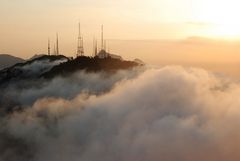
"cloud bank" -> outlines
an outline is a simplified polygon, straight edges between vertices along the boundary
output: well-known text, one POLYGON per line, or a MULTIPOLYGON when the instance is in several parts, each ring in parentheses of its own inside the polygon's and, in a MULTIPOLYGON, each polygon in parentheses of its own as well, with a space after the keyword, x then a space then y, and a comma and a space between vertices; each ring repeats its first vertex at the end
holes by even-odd
MULTIPOLYGON (((18 107, 31 106, 38 99, 51 97, 52 98, 57 98, 72 99, 81 93, 85 93, 99 95, 108 91, 112 89, 115 84, 119 81, 126 79, 131 79, 135 77, 141 73, 141 72, 146 69, 142 68, 138 68, 128 71, 120 70, 114 74, 109 74, 104 72, 92 73, 87 73, 87 74, 83 71, 77 72, 70 75, 66 77, 57 77, 53 79, 48 80, 40 78, 38 79, 26 79, 15 81, 17 80, 11 80, 11 82, 5 86, 0 87, 1 92, 0 95, 0 107, 4 106, 8 108, 18 107)), ((41 68, 37 65, 35 69, 40 72, 41 69, 45 68, 50 65, 43 65, 43 62, 41 62, 41 68)), ((33 71, 35 67, 31 66, 31 71, 33 71)), ((34 64, 40 64, 38 62, 34 64)), ((28 67, 23 66, 27 69, 28 67)))
POLYGON ((34 75, 32 74, 36 75, 37 74, 41 75, 43 73, 48 71, 53 67, 60 64, 61 63, 69 61, 65 58, 62 58, 62 59, 51 61, 47 60, 35 61, 22 67, 19 67, 20 70, 23 70, 23 72, 28 72, 29 75, 34 75))
MULTIPOLYGON (((204 70, 178 67, 166 67, 158 69, 150 69, 142 72, 131 77, 126 77, 126 79, 115 79, 114 85, 108 82, 111 89, 103 93, 99 94, 92 92, 85 92, 81 90, 71 98, 66 98, 63 94, 58 97, 39 97, 22 112, 17 112, 1 118, 0 134, 1 138, 0 143, 0 160, 63 161, 155 161, 163 160, 168 161, 238 161, 240 157, 238 150, 240 146, 240 130, 238 129, 240 120, 240 103, 239 99, 240 91, 239 84, 218 77, 204 70)), ((98 89, 102 90, 101 86, 105 86, 100 83, 98 89)), ((102 77, 97 77, 98 82, 102 80, 102 77)), ((32 95, 27 93, 27 99, 32 95)), ((73 80, 72 85, 76 84, 73 80)))

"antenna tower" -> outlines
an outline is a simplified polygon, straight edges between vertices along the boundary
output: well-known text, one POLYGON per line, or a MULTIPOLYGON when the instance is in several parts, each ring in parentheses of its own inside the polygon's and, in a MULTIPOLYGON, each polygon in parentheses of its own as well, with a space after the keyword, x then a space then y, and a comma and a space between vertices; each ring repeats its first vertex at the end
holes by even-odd
POLYGON ((56 55, 59 55, 59 45, 58 34, 57 32, 56 38, 57 36, 56 41, 56 55))
POLYGON ((81 27, 79 22, 79 33, 78 38, 77 53, 77 57, 82 56, 84 56, 84 52, 83 41, 83 37, 81 35, 81 27))
POLYGON ((52 54, 49 52, 51 52, 50 49, 50 40, 48 38, 48 55, 52 54))

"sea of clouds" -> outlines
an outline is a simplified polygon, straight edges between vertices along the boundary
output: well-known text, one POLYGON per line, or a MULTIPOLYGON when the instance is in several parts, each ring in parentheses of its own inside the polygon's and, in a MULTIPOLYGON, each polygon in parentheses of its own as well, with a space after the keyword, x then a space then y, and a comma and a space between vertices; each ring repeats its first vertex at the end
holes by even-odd
MULTIPOLYGON (((23 110, 0 116, 0 161, 119 161, 234 161, 238 161, 240 157, 239 149, 240 145, 240 88, 239 84, 230 80, 201 69, 185 68, 178 66, 169 66, 160 68, 143 68, 126 71, 120 71, 112 75, 104 73, 92 73, 78 72, 67 78, 59 77, 49 81, 42 81, 37 88, 30 85, 24 88, 18 89, 13 85, 4 90, 0 97, 15 98, 18 106, 21 106, 23 110)), ((0 107, 5 108, 4 100, 0 107)))

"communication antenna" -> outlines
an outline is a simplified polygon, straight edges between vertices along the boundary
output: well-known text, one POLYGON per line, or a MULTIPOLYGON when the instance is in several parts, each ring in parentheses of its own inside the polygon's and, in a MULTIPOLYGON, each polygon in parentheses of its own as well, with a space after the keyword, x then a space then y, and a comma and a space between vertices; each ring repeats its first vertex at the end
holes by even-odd
POLYGON ((82 56, 84 56, 84 52, 83 41, 83 37, 81 35, 81 30, 80 21, 79 24, 79 33, 78 38, 77 53, 77 57, 82 56))
POLYGON ((51 55, 50 50, 50 41, 48 37, 48 55, 51 55))
POLYGON ((103 51, 104 49, 104 29, 102 24, 101 29, 101 47, 103 51))
POLYGON ((59 55, 59 46, 58 33, 56 35, 56 55, 59 55))

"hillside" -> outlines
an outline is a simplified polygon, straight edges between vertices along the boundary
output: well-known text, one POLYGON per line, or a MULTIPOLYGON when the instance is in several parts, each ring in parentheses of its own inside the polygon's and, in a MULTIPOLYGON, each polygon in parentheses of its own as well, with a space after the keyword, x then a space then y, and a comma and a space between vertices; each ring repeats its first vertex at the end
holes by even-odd
POLYGON ((35 59, 27 61, 23 63, 18 63, 11 67, 0 70, 0 88, 5 87, 12 83, 21 85, 28 81, 33 81, 37 79, 51 79, 55 77, 60 76, 64 77, 72 74, 78 71, 83 70, 87 72, 96 72, 103 71, 108 73, 112 73, 118 70, 122 70, 129 69, 138 66, 142 65, 135 62, 122 60, 111 58, 107 58, 101 59, 97 57, 91 58, 93 57, 84 57, 86 56, 79 57, 73 60, 61 55, 57 56, 49 56, 45 55, 35 59))
POLYGON ((128 61, 111 58, 110 57, 102 59, 97 57, 91 58, 93 57, 88 57, 82 56, 84 57, 79 57, 73 60, 68 61, 52 68, 50 71, 43 74, 42 77, 47 78, 51 78, 59 75, 63 76, 68 75, 79 70, 84 70, 87 72, 96 72, 101 71, 110 72, 114 72, 118 70, 123 70, 132 68, 139 65, 141 65, 137 63, 132 61, 128 61))
POLYGON ((63 56, 50 56, 44 55, 44 56, 36 58, 37 59, 30 60, 23 63, 19 63, 12 66, 8 68, 6 68, 0 71, 0 86, 8 84, 12 82, 16 83, 18 81, 27 80, 29 81, 35 79, 40 78, 41 75, 49 71, 53 67, 58 65, 69 60, 67 57, 63 56))
POLYGON ((21 63, 25 61, 24 59, 20 58, 5 54, 0 54, 0 70, 4 68, 5 68, 9 67, 17 63, 21 63))
MULTIPOLYGON (((16 108, 21 107, 21 99, 15 98, 20 96, 16 94, 23 90, 29 90, 32 96, 31 90, 39 90, 43 89, 42 92, 47 91, 51 91, 51 88, 48 88, 46 85, 52 82, 54 85, 58 85, 53 83, 60 78, 64 80, 69 78, 79 71, 84 71, 85 75, 81 77, 82 80, 86 79, 93 74, 101 74, 98 72, 105 72, 107 77, 115 74, 119 70, 128 70, 141 65, 135 62, 116 59, 108 57, 109 58, 87 57, 83 56, 75 59, 70 59, 66 57, 61 55, 57 56, 49 56, 45 55, 35 59, 27 61, 23 63, 19 63, 11 67, 0 70, 0 91, 2 91, 0 94, 0 105, 4 105, 4 109, 0 108, 0 112, 10 112, 16 108), (15 90, 8 90, 13 89, 15 90)), ((28 98, 24 101, 30 102, 35 99, 28 99, 28 98)), ((80 87, 82 83, 82 87, 85 84, 79 81, 80 87)), ((65 88, 63 84, 62 86, 57 89, 61 90, 60 88, 65 88)), ((68 92, 65 90, 64 94, 68 92)), ((73 89, 74 87, 68 86, 73 89)))

